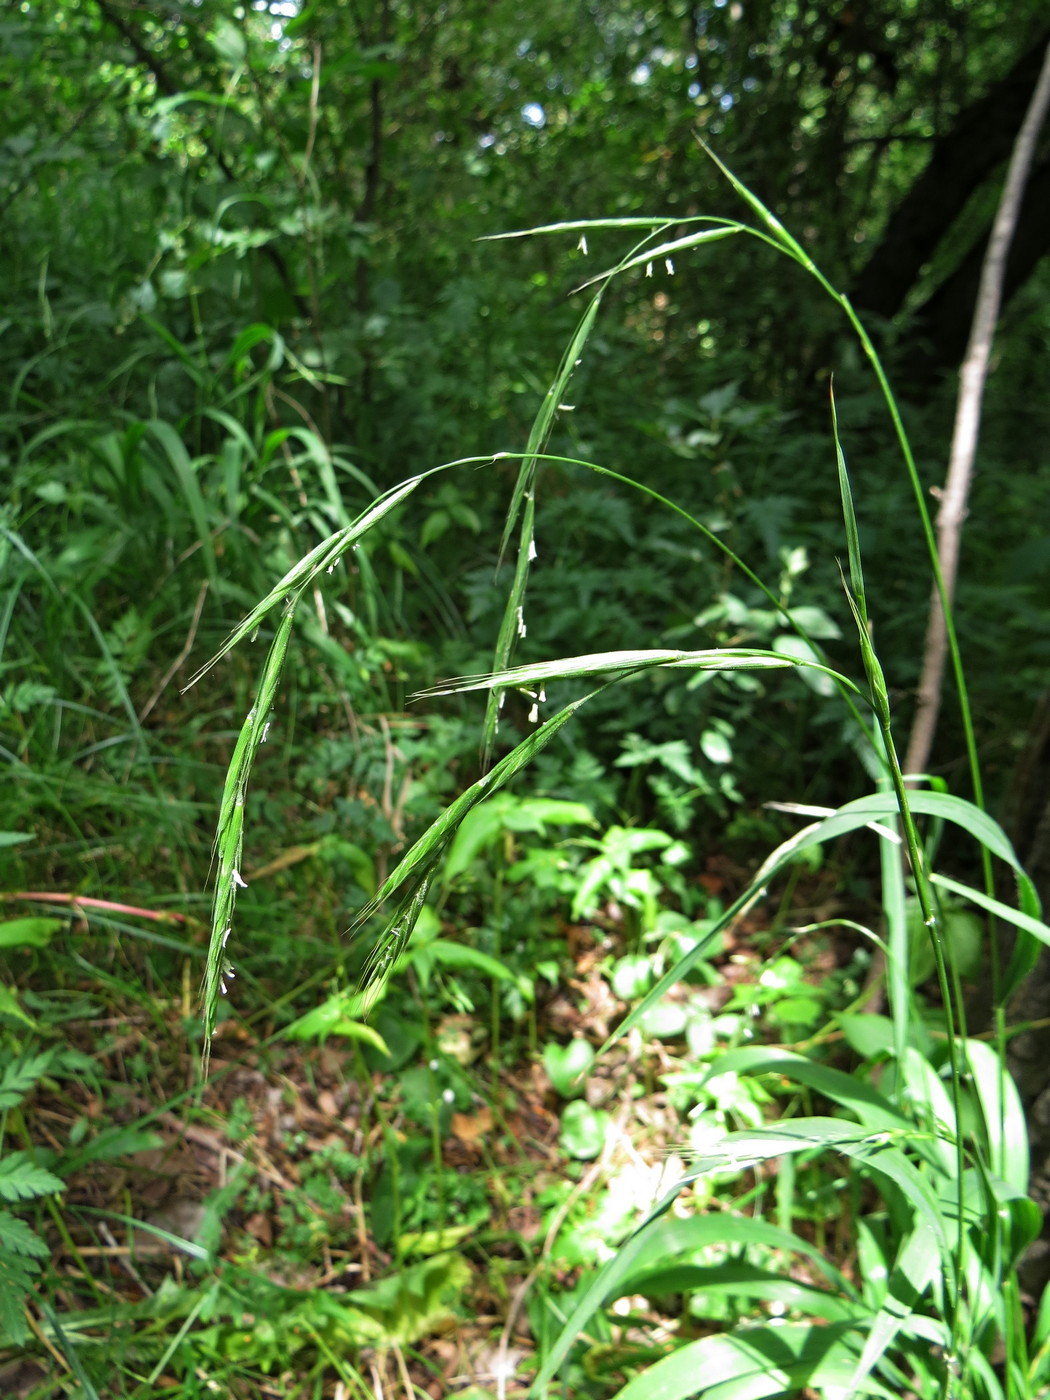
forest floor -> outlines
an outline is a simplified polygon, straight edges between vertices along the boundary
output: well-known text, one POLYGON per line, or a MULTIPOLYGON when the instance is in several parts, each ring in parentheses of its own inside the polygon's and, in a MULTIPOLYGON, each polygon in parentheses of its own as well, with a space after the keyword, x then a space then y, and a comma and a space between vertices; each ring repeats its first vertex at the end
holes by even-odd
MULTIPOLYGON (((53 1272, 68 1279, 67 1323, 86 1306, 84 1334, 118 1347, 131 1374, 148 1374, 152 1391, 184 1390, 188 1355, 231 1396, 458 1396, 474 1400, 525 1395, 540 1334, 556 1334, 581 1273, 604 1258, 687 1171, 690 1105, 666 1086, 698 1066, 681 1042, 631 1031, 587 1071, 585 1098, 604 1124, 602 1140, 594 1152, 565 1150, 560 1099, 541 1060, 522 1035, 502 1048, 495 1068, 478 1014, 448 1013, 432 1029, 469 1084, 468 1106, 420 1114, 405 1083, 367 1065, 359 1044, 335 1036, 317 1045, 266 1037, 265 1020, 234 1015, 220 1025, 202 1084, 194 988, 187 969, 177 995, 106 1001, 87 975, 78 990, 93 1001, 93 1014, 71 1024, 67 1039, 94 1067, 80 1078, 42 1082, 25 1114, 26 1140, 58 1154, 81 1141, 84 1161, 67 1175, 62 1213, 52 1212, 53 1272), (109 1135, 109 1150, 93 1154, 91 1143, 109 1135)), ((567 926, 564 977, 539 1010, 537 1043, 602 1042, 629 1007, 611 989, 608 971, 613 936, 599 925, 567 926)), ((597 1395, 622 1385, 639 1358, 659 1355, 671 1338, 702 1334, 706 1327, 640 1297, 620 1299, 611 1331, 595 1340, 597 1395)), ((763 935, 761 907, 754 920, 731 931, 718 960, 718 984, 680 990, 716 1015, 738 986, 757 979, 763 935)), ((36 1395, 45 1375, 41 1363, 10 1354, 0 1361, 0 1394, 36 1395)), ((795 952, 816 987, 849 955, 845 947, 826 940, 795 952)), ((774 1186, 775 1162, 751 1175, 756 1212, 774 1186)), ((36 1336, 64 1372, 69 1364, 40 1327, 36 1336)), ((810 883, 806 903, 827 897, 827 874, 810 883)))

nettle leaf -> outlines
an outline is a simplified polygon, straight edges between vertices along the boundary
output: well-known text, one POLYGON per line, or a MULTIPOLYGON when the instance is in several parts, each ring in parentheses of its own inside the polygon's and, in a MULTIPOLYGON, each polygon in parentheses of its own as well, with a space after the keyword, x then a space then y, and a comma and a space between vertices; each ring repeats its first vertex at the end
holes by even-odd
POLYGON ((453 1316, 453 1308, 467 1286, 471 1276, 469 1266, 463 1256, 455 1252, 447 1252, 424 1260, 370 1286, 349 1293, 346 1299, 381 1328, 384 1340, 392 1344, 410 1345, 423 1337, 448 1325, 453 1316))
POLYGON ((48 1051, 8 1065, 0 1072, 0 1111, 17 1106, 48 1071, 52 1061, 52 1053, 48 1051))
POLYGON ((59 1192, 64 1189, 64 1182, 53 1173, 33 1162, 25 1152, 11 1152, 0 1161, 0 1199, 9 1202, 20 1202, 59 1192))
POLYGON ((0 1251, 0 1346, 7 1347, 20 1345, 28 1334, 22 1307, 23 1299, 29 1294, 34 1285, 35 1261, 0 1251))
POLYGON ((50 1251, 48 1247, 28 1224, 7 1211, 0 1210, 0 1254, 5 1253, 19 1256, 26 1259, 40 1259, 49 1257, 50 1251))

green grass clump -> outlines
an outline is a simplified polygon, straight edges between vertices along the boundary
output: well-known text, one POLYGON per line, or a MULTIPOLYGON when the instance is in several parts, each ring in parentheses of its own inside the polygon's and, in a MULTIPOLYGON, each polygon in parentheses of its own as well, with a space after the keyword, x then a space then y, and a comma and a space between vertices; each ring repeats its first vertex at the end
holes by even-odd
MULTIPOLYGON (((519 462, 499 552, 517 551, 491 671, 429 689, 430 698, 482 688, 490 694, 482 742, 486 760, 494 755, 503 698, 514 690, 526 696, 536 728, 460 794, 412 845, 358 916, 362 925, 389 899, 395 910, 374 938, 354 1016, 382 997, 412 948, 412 935, 463 822, 536 759, 586 704, 626 682, 682 671, 692 682, 789 670, 839 696, 877 783, 779 845, 739 896, 706 922, 686 952, 667 958, 602 1047, 607 1055, 710 958, 717 940, 761 900, 772 881, 827 844, 865 828, 876 835, 882 872, 884 935, 870 934, 884 960, 887 1015, 844 1014, 837 1024, 859 1059, 852 1074, 824 1062, 818 1034, 809 1049, 738 1045, 711 1056, 705 1075, 794 1086, 787 1111, 741 1129, 724 1119, 681 1180, 618 1245, 615 1256, 578 1287, 569 1316, 542 1346, 532 1394, 542 1397, 566 1366, 571 1377, 599 1316, 617 1297, 686 1295, 700 1317, 713 1297, 731 1300, 717 1333, 675 1346, 616 1391, 625 1400, 658 1394, 668 1400, 704 1392, 726 1400, 814 1391, 828 1395, 1035 1396, 1045 1384, 1041 1326, 1028 1336, 1014 1266, 1040 1225, 1029 1198, 1024 1116, 1005 1068, 1002 1022, 994 1045, 967 1035, 956 946, 946 934, 946 895, 1010 921, 1018 931, 1012 963, 1004 970, 990 953, 994 1002, 1003 1009, 1049 934, 1034 891, 1002 830, 986 814, 963 670, 949 612, 949 634, 974 800, 909 785, 899 767, 888 682, 872 639, 878 609, 865 584, 857 512, 834 417, 832 465, 844 524, 843 590, 855 627, 859 666, 830 665, 802 610, 792 609, 702 521, 659 497, 761 592, 789 639, 772 647, 636 648, 511 665, 526 632, 530 581, 543 544, 537 541, 537 504, 548 467, 594 471, 654 498, 648 485, 594 464, 548 453, 547 446, 577 366, 585 358, 605 290, 614 279, 735 235, 759 239, 808 272, 842 309, 869 359, 896 433, 935 581, 940 576, 921 484, 902 421, 874 347, 845 298, 833 289, 796 241, 744 186, 728 175, 759 223, 700 219, 693 230, 668 239, 670 224, 640 219, 551 226, 544 234, 628 227, 641 231, 639 244, 615 267, 589 281, 599 284, 538 414, 525 451, 492 460, 519 462), (825 1260, 811 1283, 784 1291, 789 1258, 807 1250, 803 1212, 791 1188, 802 1170, 845 1173, 865 1217, 853 1220, 857 1265, 851 1277, 825 1260), (778 1162, 777 1228, 726 1200, 716 1224, 679 1207, 704 1180, 766 1179, 778 1162), (937 874, 923 824, 929 822, 965 833, 987 875, 983 890, 937 874), (910 975, 908 897, 915 902, 936 972, 936 998, 923 1002, 910 975), (995 897, 990 876, 993 859, 1012 869, 1018 893, 1017 910, 995 897), (572 696, 542 718, 547 688, 572 696)), ((244 791, 288 651, 293 604, 345 550, 420 482, 413 477, 303 559, 230 636, 225 652, 279 607, 285 609, 231 766, 218 829, 218 881, 205 987, 205 1026, 214 1031, 242 855, 244 791)), ((603 1126, 588 1148, 584 1104, 575 1104, 570 1141, 581 1158, 600 1152, 603 1126)), ((616 702, 630 712, 633 690, 628 687, 616 702)))

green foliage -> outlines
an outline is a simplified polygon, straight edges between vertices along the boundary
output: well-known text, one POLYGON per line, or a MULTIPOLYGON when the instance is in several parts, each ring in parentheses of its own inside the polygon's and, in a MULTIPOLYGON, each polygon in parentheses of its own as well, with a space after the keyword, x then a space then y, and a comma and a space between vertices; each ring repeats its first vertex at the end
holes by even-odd
MULTIPOLYGON (((33 1053, 12 1049, 10 1040, 0 1048, 0 1203, 0 1311, 0 1345, 22 1342, 27 1333, 23 1309, 24 1302, 37 1283, 41 1261, 50 1255, 49 1247, 35 1230, 12 1210, 63 1191, 63 1179, 36 1161, 33 1154, 9 1148, 6 1132, 9 1119, 46 1075, 60 1068, 59 1058, 52 1049, 33 1053)), ((6 921, 0 928, 5 932, 1 947, 40 946, 42 932, 45 945, 51 930, 36 927, 56 922, 41 919, 6 921)), ((6 1010, 0 1002, 0 1017, 9 1022, 27 1020, 16 1003, 6 1010)))
POLYGON ((585 1102, 577 1100, 568 1104, 562 1112, 560 1140, 563 1149, 571 1159, 590 1160, 596 1158, 606 1145, 612 1120, 607 1112, 593 1108, 585 1102))
POLYGON ((573 1098, 584 1090, 583 1077, 587 1074, 594 1062, 594 1051, 588 1042, 580 1037, 576 1037, 565 1047, 551 1043, 544 1047, 543 1056, 544 1069, 554 1088, 564 1098, 573 1098))
MULTIPOLYGON (((1003 1280, 1039 1227, 1026 1195, 1028 1171, 1019 1104, 994 1051, 958 1038, 958 1007, 948 975, 960 975, 959 939, 942 934, 915 820, 922 812, 958 824, 1017 871, 1025 937, 1050 942, 1033 890, 1002 832, 975 806, 940 792, 908 794, 895 756, 885 672, 872 644, 857 517, 836 424, 836 446, 849 569, 846 597, 857 627, 864 687, 826 665, 807 624, 830 641, 838 632, 821 609, 789 609, 790 588, 762 592, 801 639, 767 650, 733 645, 701 652, 630 649, 509 667, 515 635, 522 637, 526 583, 533 558, 538 464, 570 371, 584 351, 599 301, 593 300, 534 427, 509 513, 504 546, 524 504, 516 567, 491 674, 448 683, 437 691, 524 689, 538 704, 547 685, 611 675, 606 687, 661 667, 733 673, 791 666, 815 674, 821 693, 841 696, 881 764, 882 792, 848 803, 784 843, 768 858, 752 883, 647 990, 647 968, 622 961, 612 973, 613 988, 636 1002, 609 1042, 638 1026, 669 1036, 684 1031, 688 1016, 662 1027, 658 1014, 667 993, 696 965, 716 935, 760 898, 770 879, 812 847, 879 820, 888 907, 889 1047, 897 1075, 888 1077, 889 1097, 867 1082, 794 1052, 739 1048, 714 1054, 710 1070, 690 1085, 699 1096, 708 1080, 722 1115, 737 1114, 752 1125, 738 1132, 717 1117, 709 1123, 696 1167, 642 1223, 589 1284, 540 1367, 532 1393, 542 1395, 595 1313, 613 1294, 630 1292, 631 1272, 665 1256, 648 1253, 657 1224, 681 1191, 710 1173, 732 1177, 772 1160, 835 1152, 847 1159, 858 1183, 884 1200, 893 1229, 882 1270, 887 1291, 869 1300, 792 1297, 793 1308, 832 1326, 798 1322, 776 1330, 746 1325, 753 1299, 784 1300, 777 1273, 718 1264, 651 1278, 654 1291, 691 1291, 724 1290, 736 1301, 728 1335, 686 1345, 625 1386, 619 1394, 693 1394, 698 1363, 727 1394, 772 1395, 805 1385, 884 1395, 901 1382, 928 1395, 951 1395, 956 1371, 989 1395, 988 1339, 1015 1336, 1004 1309, 1003 1280), (908 1042, 916 1007, 909 995, 906 919, 893 819, 902 824, 923 929, 927 931, 942 1004, 947 1082, 908 1042), (847 1117, 786 1116, 770 1126, 763 1120, 761 1096, 737 1086, 771 1071, 841 1107, 847 1117), (913 1341, 926 1349, 932 1337, 947 1360, 931 1367, 911 1354, 913 1341), (875 723, 871 729, 853 699, 864 693, 875 723), (974 1075, 975 1097, 963 1093, 966 1073, 974 1075)), ((367 975, 380 990, 409 944, 439 860, 455 875, 508 825, 509 800, 483 824, 479 803, 527 764, 584 701, 565 705, 446 809, 387 878, 366 914, 386 896, 398 895, 397 913, 382 935, 367 975)), ((661 887, 636 857, 657 849, 671 870, 690 854, 661 830, 612 827, 596 845, 600 854, 581 870, 571 915, 594 914, 599 890, 639 912, 639 936, 656 932, 661 887)), ((765 1009, 775 1025, 811 1032, 823 1021, 827 1008, 794 959, 780 955, 727 1008, 765 1009)), ((908 441, 874 351, 847 302, 831 289, 800 247, 749 191, 734 182, 760 219, 759 228, 725 227, 770 241, 813 274, 843 307, 873 359, 893 418, 929 545, 933 541, 908 441)), ((577 1098, 562 1111, 561 1143, 568 1156, 589 1161, 604 1150, 610 1115, 577 1098)), ((566 1050, 549 1045, 543 1058, 555 1088, 568 1095, 589 1067, 590 1048, 579 1039, 566 1050)), ((729 726, 712 726, 700 746, 713 763, 730 760, 729 726)), ((617 274, 673 249, 659 245, 621 261, 617 274)), ((676 254, 711 239, 704 231, 674 241, 676 254)), ((740 566, 734 552, 695 519, 693 524, 740 566)), ((486 742, 493 743, 498 706, 490 703, 486 742)), ((794 1209, 787 1193, 781 1206, 789 1223, 794 1209)), ((213 953, 225 917, 213 923, 213 953)), ((966 694, 962 691, 963 722, 970 730, 966 694)))
MULTIPOLYGON (((1033 888, 981 803, 903 788, 892 741, 908 710, 928 578, 894 452, 902 450, 922 529, 947 403, 920 366, 954 367, 932 304, 970 263, 1028 55, 1046 43, 1045 17, 1031 0, 937 11, 913 4, 803 14, 796 5, 682 7, 354 6, 47 7, 31 0, 3 17, 0 237, 7 272, 0 413, 0 758, 8 769, 4 891, 36 892, 28 913, 0 924, 1 986, 0 1326, 25 1346, 24 1303, 76 1383, 253 1394, 266 1382, 375 1395, 379 1381, 356 1372, 362 1349, 409 1348, 459 1314, 471 1271, 505 1287, 485 1233, 489 1196, 532 1052, 558 1098, 561 1162, 542 1252, 523 1239, 541 1374, 583 1394, 736 1396, 787 1393, 1036 1396, 1050 1374, 1047 1299, 1028 1330, 1012 1267, 1033 1232, 1023 1116, 995 1046, 962 1033, 959 980, 988 981, 1002 1009, 1048 939, 1033 888), (96 1134, 78 1117, 66 1151, 34 1146, 27 1095, 93 1063, 63 1042, 88 985, 126 1013, 200 1037, 186 1012, 203 971, 205 1055, 266 1037, 353 1063, 361 1155, 314 1148, 279 1211, 278 1272, 298 1276, 317 1250, 357 1248, 340 1209, 351 1190, 371 1196, 366 1229, 392 1255, 386 1279, 350 1293, 275 1285, 223 1235, 224 1222, 263 1208, 263 1189, 237 1174, 206 1203, 199 1239, 153 1228, 189 1262, 133 1304, 99 1296, 90 1268, 51 1277, 45 1255, 72 1218, 55 1197, 83 1171, 158 1143, 151 1124, 123 1113, 96 1134), (700 1159, 659 1218, 617 1174, 623 1104, 659 1095, 646 1131, 700 1159), (783 922, 827 849, 820 876, 864 902, 873 870, 882 878, 881 909, 792 931, 783 922), (879 422, 887 380, 841 287, 863 289, 910 399, 879 422), (693 139, 698 130, 747 180, 728 179, 754 225, 695 214, 725 204, 721 176, 693 139), (442 1160, 447 1132, 489 1107, 474 1175, 442 1160), (887 304, 887 257, 918 227, 930 244, 887 304), (843 440, 853 446, 857 506, 837 428, 838 501, 823 418, 830 368, 843 440), (908 200, 927 156, 964 177, 942 199, 908 200), (971 873, 986 851, 1016 876, 1019 908, 971 873), (683 1320, 674 1336, 631 1311, 671 1296, 683 1320), (998 971, 984 916, 1017 929, 1012 961, 998 971), (493 245, 478 237, 543 223, 549 236, 493 245), (717 864, 772 849, 751 882, 717 864), (191 656, 223 659, 180 699, 191 656), (770 887, 783 891, 767 929, 752 922, 770 887), (474 689, 487 694, 479 768, 474 689), (196 921, 216 875, 210 938, 196 921), (573 310, 561 289, 581 285, 595 294, 573 310), (790 810, 818 820, 789 837, 790 810)), ((974 699, 946 731, 943 758, 1008 748, 1045 680, 1045 394, 1037 377, 1046 335, 1045 277, 1026 269, 1003 342, 959 613, 974 699)), ((158 1083, 157 1046, 140 1031, 127 1063, 142 1095, 158 1083)))

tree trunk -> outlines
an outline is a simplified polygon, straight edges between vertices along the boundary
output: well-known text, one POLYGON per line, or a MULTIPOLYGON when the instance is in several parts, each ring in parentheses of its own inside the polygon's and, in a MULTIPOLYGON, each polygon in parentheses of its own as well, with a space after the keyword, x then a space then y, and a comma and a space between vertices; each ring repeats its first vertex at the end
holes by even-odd
MULTIPOLYGON (((855 280, 850 299, 859 312, 873 312, 887 320, 897 314, 923 268, 974 191, 1009 156, 1036 87, 1050 35, 1050 29, 1043 29, 1011 70, 988 90, 985 96, 961 113, 949 131, 935 141, 929 162, 891 218, 876 250, 855 280)), ((973 312, 970 307, 966 313, 967 324, 973 312)))

